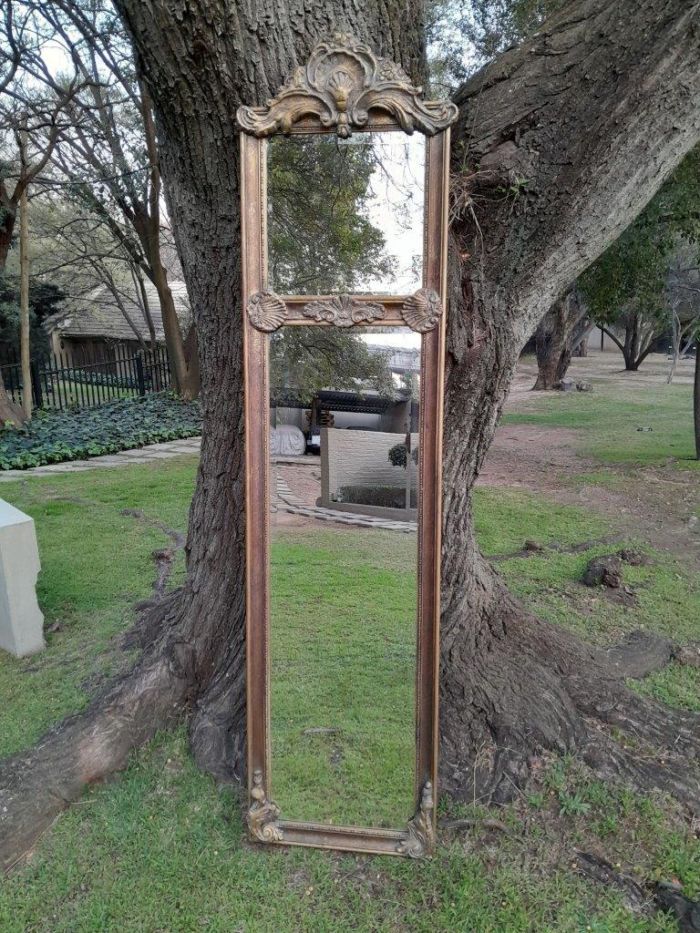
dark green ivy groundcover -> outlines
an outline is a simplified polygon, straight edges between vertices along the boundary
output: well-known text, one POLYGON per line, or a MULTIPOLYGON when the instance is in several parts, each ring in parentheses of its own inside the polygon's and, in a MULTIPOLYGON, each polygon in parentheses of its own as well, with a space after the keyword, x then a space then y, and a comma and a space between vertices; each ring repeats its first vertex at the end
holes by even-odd
POLYGON ((139 398, 112 401, 97 408, 65 411, 37 412, 30 423, 20 428, 6 427, 0 429, 0 469, 23 469, 63 461, 83 459, 155 443, 198 435, 201 431, 201 415, 199 402, 183 402, 167 392, 139 398))

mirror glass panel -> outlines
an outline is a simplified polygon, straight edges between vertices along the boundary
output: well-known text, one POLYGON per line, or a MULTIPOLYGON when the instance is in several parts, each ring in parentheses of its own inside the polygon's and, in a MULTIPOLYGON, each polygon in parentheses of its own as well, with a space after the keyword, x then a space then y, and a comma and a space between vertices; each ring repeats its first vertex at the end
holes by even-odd
POLYGON ((271 290, 281 295, 325 295, 342 293, 402 295, 413 293, 422 286, 425 157, 426 141, 422 134, 411 136, 395 132, 359 133, 345 140, 329 135, 273 136, 267 148, 268 201, 268 282, 271 290))
POLYGON ((271 521, 270 526, 270 638, 271 766, 269 794, 281 808, 282 818, 340 825, 404 828, 415 809, 415 699, 417 602, 417 514, 419 439, 420 337, 406 328, 343 329, 297 326, 283 328, 270 338, 271 521))

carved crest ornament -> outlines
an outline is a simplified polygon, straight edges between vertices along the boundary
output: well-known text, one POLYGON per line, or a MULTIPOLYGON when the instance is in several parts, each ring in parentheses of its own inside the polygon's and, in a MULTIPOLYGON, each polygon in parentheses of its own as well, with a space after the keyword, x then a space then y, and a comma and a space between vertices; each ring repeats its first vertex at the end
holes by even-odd
POLYGON ((457 116, 457 108, 452 102, 443 100, 427 101, 422 100, 422 88, 413 84, 402 68, 389 60, 375 56, 370 48, 344 33, 337 33, 329 40, 320 42, 313 51, 307 64, 297 68, 274 98, 268 100, 265 107, 241 106, 237 112, 238 123, 244 131, 260 138, 279 132, 288 133, 294 124, 305 117, 316 117, 325 129, 335 129, 339 137, 348 138, 355 129, 361 129, 368 124, 370 110, 381 111, 395 121, 409 135, 417 130, 427 135, 434 135, 449 126, 457 116))

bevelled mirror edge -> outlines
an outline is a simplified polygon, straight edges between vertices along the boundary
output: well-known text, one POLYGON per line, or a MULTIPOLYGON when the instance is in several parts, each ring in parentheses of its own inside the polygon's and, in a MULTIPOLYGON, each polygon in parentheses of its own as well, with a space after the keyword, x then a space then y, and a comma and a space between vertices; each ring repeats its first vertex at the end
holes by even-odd
POLYGON ((445 328, 447 204, 449 128, 457 113, 451 102, 426 102, 398 66, 375 57, 369 48, 342 34, 318 45, 306 66, 302 65, 266 108, 241 108, 241 196, 246 472, 247 556, 246 589, 247 608, 248 776, 250 798, 247 819, 251 838, 264 842, 420 857, 431 853, 435 838, 439 642, 442 404, 445 328), (268 359, 268 335, 279 327, 298 324, 328 326, 412 326, 422 337, 420 422, 421 433, 418 563, 418 617, 417 622, 415 811, 404 830, 348 827, 284 820, 277 805, 267 797, 270 771, 269 636, 269 578, 268 359), (268 296, 266 261, 266 137, 279 132, 336 133, 341 137, 368 130, 417 131, 427 136, 423 284, 419 296, 268 296), (344 99, 329 89, 331 76, 346 66, 344 99), (373 316, 379 306, 385 313, 373 316))

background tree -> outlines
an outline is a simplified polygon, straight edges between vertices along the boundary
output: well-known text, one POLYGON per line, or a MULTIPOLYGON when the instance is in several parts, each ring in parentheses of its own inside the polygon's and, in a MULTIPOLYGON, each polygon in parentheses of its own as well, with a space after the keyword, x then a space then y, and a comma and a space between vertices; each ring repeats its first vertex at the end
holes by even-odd
POLYGON ((387 355, 372 350, 357 335, 331 328, 294 327, 283 329, 271 336, 270 351, 270 383, 271 399, 282 399, 290 391, 298 402, 309 403, 318 392, 324 389, 349 390, 357 392, 377 391, 384 397, 392 398, 397 394, 388 366, 387 355))
POLYGON ((578 287, 574 286, 555 302, 539 324, 535 333, 536 353, 538 368, 538 375, 533 390, 544 390, 556 388, 565 377, 575 350, 587 337, 594 325, 587 305, 578 287))
POLYGON ((645 217, 630 227, 581 278, 580 286, 597 324, 613 341, 623 354, 625 370, 636 371, 669 325, 663 301, 663 287, 666 269, 667 233, 645 217), (618 336, 616 330, 622 331, 622 336, 618 336))
MULTIPOLYGON (((21 203, 27 206, 29 186, 41 177, 66 126, 66 109, 79 86, 78 76, 65 77, 47 97, 28 79, 27 68, 30 61, 41 54, 46 41, 46 33, 35 29, 31 7, 11 3, 5 4, 0 15, 0 274, 5 272, 21 203)), ((11 401, 0 378, 0 423, 20 424, 27 418, 30 408, 25 397, 25 412, 11 401)))
POLYGON ((664 292, 669 262, 680 236, 690 243, 700 243, 700 149, 695 148, 686 157, 643 212, 605 253, 585 272, 580 281, 580 287, 596 322, 622 351, 626 370, 636 370, 654 347, 659 337, 671 331, 664 292))
MULTIPOLYGON (((452 169, 463 195, 451 225, 444 471, 444 542, 442 572, 441 788, 461 798, 499 801, 511 797, 527 777, 533 757, 544 751, 578 753, 601 777, 621 776, 640 788, 663 788, 691 806, 700 803, 700 783, 693 765, 700 752, 698 714, 669 709, 630 690, 603 653, 526 611, 477 549, 470 499, 523 346, 546 308, 628 227, 683 155, 700 141, 700 32, 694 27, 699 5, 682 0, 572 0, 521 46, 506 50, 458 90, 452 169)), ((117 0, 134 39, 156 112, 168 204, 197 320, 202 363, 204 432, 197 487, 190 512, 187 579, 184 587, 151 609, 142 624, 144 650, 133 671, 99 695, 86 711, 52 731, 36 748, 0 765, 0 857, 8 865, 85 785, 125 764, 130 750, 187 710, 191 748, 199 765, 227 781, 242 778, 245 769, 244 608, 244 462, 242 444, 239 169, 234 113, 239 104, 265 101, 333 26, 353 32, 381 53, 401 63, 416 82, 424 76, 421 4, 404 0, 359 5, 352 0, 314 0, 302 7, 262 0, 247 8, 220 0, 117 0)))
POLYGON ((58 284, 61 288, 65 298, 80 302, 93 301, 102 302, 107 294, 125 320, 143 350, 156 347, 156 332, 145 283, 143 271, 121 241, 114 240, 113 226, 79 202, 75 205, 50 196, 38 200, 34 216, 33 241, 35 245, 35 268, 37 277, 58 284), (132 303, 136 304, 140 313, 135 317, 127 308, 132 303), (148 334, 148 342, 144 336, 144 329, 148 334))
MULTIPOLYGON (((48 317, 60 310, 66 295, 53 283, 34 281, 30 293, 30 341, 35 355, 41 355, 48 352, 48 337, 41 323, 48 317)), ((0 276, 0 352, 4 360, 17 357, 19 353, 19 283, 18 276, 8 272, 0 276)))
POLYGON ((684 240, 679 240, 669 261, 664 292, 670 322, 671 342, 671 362, 667 382, 672 382, 679 360, 691 349, 698 339, 700 328, 700 249, 697 244, 693 245, 684 240))
POLYGON ((389 285, 394 276, 393 262, 386 252, 386 244, 382 230, 372 223, 367 213, 373 175, 378 166, 378 158, 373 146, 339 145, 335 139, 312 137, 290 137, 273 140, 268 149, 268 232, 269 272, 271 287, 283 294, 324 294, 355 291, 366 279, 381 278, 389 285))
POLYGON ((178 318, 164 259, 162 199, 162 187, 155 127, 149 94, 135 73, 132 51, 120 21, 111 5, 83 0, 54 0, 29 6, 38 10, 34 17, 43 28, 51 30, 53 45, 62 51, 50 60, 34 54, 26 67, 35 83, 56 94, 64 81, 62 62, 69 63, 81 80, 81 89, 71 97, 70 123, 54 153, 54 170, 64 182, 63 196, 93 214, 110 233, 116 248, 129 255, 131 265, 152 282, 157 292, 174 389, 186 398, 196 397, 200 387, 195 334, 184 335, 178 318))
MULTIPOLYGON (((368 217, 368 206, 373 176, 379 165, 374 147, 351 145, 339 146, 335 138, 277 138, 268 148, 268 262, 271 288, 283 294, 329 294, 355 291, 366 279, 377 278, 390 283, 394 275, 392 259, 387 254, 383 233, 368 217)), ((300 401, 309 402, 319 390, 372 388, 393 397, 394 387, 385 356, 372 352, 356 333, 335 328, 282 328, 271 337, 270 378, 272 398, 280 398, 290 389, 300 401)))

